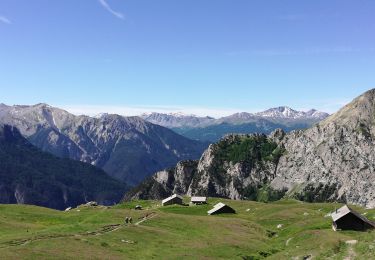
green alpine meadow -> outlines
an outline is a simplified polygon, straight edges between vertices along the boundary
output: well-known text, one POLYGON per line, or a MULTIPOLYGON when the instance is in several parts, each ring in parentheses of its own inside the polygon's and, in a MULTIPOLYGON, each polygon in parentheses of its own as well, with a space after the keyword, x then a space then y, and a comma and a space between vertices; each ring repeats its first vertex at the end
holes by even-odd
MULTIPOLYGON (((162 207, 160 201, 136 201, 129 203, 121 203, 113 207, 97 206, 80 206, 65 212, 35 206, 17 205, 1 205, 0 233, 0 251, 2 258, 15 259, 19 258, 28 259, 50 258, 63 259, 75 258, 84 259, 250 259, 341 259, 348 257, 359 259, 371 259, 375 251, 374 243, 375 232, 359 232, 351 231, 333 232, 330 213, 342 205, 335 203, 305 203, 294 200, 282 200, 277 202, 265 203, 246 201, 237 201, 214 198, 210 198, 207 205, 188 206, 176 205, 162 207), (207 211, 218 201, 228 204, 236 210, 236 214, 207 215, 207 211), (126 216, 133 218, 132 224, 123 222, 126 216), (136 205, 142 206, 142 210, 135 210, 136 205)), ((375 210, 369 210, 359 207, 353 207, 370 219, 375 219, 375 210)), ((184 201, 188 202, 189 198, 184 197, 184 201)))

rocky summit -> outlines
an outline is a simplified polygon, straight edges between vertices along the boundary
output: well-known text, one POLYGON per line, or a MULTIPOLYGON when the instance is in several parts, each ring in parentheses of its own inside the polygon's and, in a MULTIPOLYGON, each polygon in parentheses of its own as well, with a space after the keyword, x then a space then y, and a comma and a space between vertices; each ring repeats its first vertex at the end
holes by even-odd
POLYGON ((365 93, 343 108, 338 112, 312 127, 305 130, 298 130, 287 133, 281 130, 276 130, 268 136, 262 135, 231 135, 227 136, 217 143, 212 145, 204 152, 199 161, 181 161, 176 167, 159 172, 125 195, 125 199, 142 198, 159 198, 165 195, 176 193, 191 195, 203 195, 223 197, 234 199, 249 199, 263 201, 274 200, 284 197, 291 197, 306 201, 337 201, 361 205, 369 207, 375 207, 375 137, 375 88, 365 93))
POLYGON ((276 176, 271 185, 276 188, 286 188, 296 192, 307 191, 307 196, 313 196, 320 193, 324 199, 345 201, 351 203, 365 205, 369 207, 375 207, 375 176, 374 172, 375 162, 375 153, 374 148, 375 142, 375 129, 374 125, 375 117, 375 88, 365 93, 343 108, 338 112, 315 126, 304 131, 296 131, 289 134, 279 140, 279 145, 286 148, 287 153, 280 158, 276 176))
POLYGON ((52 107, 46 104, 39 104, 32 106, 0 106, 0 122, 17 127, 23 135, 34 145, 57 156, 82 161, 94 165, 103 169, 111 176, 130 185, 138 184, 142 180, 156 171, 172 166, 181 160, 198 158, 207 145, 200 142, 187 139, 166 128, 148 122, 138 117, 126 117, 115 115, 104 114, 99 117, 76 116, 58 108, 52 107))

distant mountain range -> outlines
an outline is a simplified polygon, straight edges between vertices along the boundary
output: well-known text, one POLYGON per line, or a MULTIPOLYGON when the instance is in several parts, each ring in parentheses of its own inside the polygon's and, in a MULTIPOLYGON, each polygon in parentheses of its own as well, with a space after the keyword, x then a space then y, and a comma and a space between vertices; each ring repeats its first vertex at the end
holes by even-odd
MULTIPOLYGON (((285 197, 291 197, 310 202, 337 201, 375 208, 375 88, 360 96, 331 116, 307 129, 294 131, 287 133, 279 129, 274 131, 268 136, 260 134, 248 135, 229 135, 209 147, 202 155, 199 161, 181 161, 174 167, 157 173, 134 189, 125 196, 126 200, 137 198, 160 198, 175 193, 190 195, 200 195, 222 197, 234 199, 247 199, 263 201, 276 200, 285 197)), ((304 118, 306 116, 282 108, 262 113, 270 117, 304 118)), ((306 114, 319 115, 315 110, 306 114)))
POLYGON ((176 164, 179 160, 190 159, 197 159, 208 144, 186 138, 164 127, 150 123, 138 117, 126 117, 115 115, 104 114, 96 118, 85 116, 76 116, 58 108, 52 107, 46 104, 39 104, 31 106, 8 106, 0 103, 0 123, 17 127, 21 133, 25 137, 34 145, 59 157, 77 160, 91 164, 103 169, 111 176, 130 185, 135 185, 154 172, 176 164))
POLYGON ((313 110, 306 112, 299 112, 286 107, 281 107, 254 114, 248 113, 238 113, 231 116, 216 119, 209 117, 198 117, 193 115, 152 113, 147 115, 142 115, 143 119, 139 117, 125 117, 117 115, 103 114, 96 117, 76 116, 64 110, 44 104, 39 104, 31 106, 8 106, 0 103, 0 123, 14 126, 34 145, 57 156, 77 160, 91 164, 103 169, 111 176, 131 186, 137 184, 155 172, 174 165, 180 160, 197 159, 207 147, 209 142, 214 142, 229 133, 252 133, 256 132, 269 133, 278 128, 288 131, 307 127, 319 121, 329 114, 324 113, 313 110))
POLYGON ((211 117, 201 117, 194 115, 187 115, 183 113, 168 113, 168 114, 152 112, 153 113, 145 113, 139 116, 149 122, 169 128, 180 128, 199 127, 206 126, 211 124, 216 120, 211 117))
POLYGON ((4 125, 0 125, 0 203, 3 204, 30 204, 53 208, 62 210, 68 207, 73 207, 91 201, 96 201, 101 204, 108 205, 112 205, 120 201, 126 189, 125 185, 108 176, 103 170, 87 164, 69 159, 65 159, 59 158, 49 153, 43 152, 28 142, 15 127, 4 125))
POLYGON ((179 113, 164 114, 160 113, 150 113, 141 115, 142 118, 149 122, 169 128, 182 135, 191 139, 212 142, 216 142, 226 134, 237 133, 247 134, 252 133, 263 133, 268 134, 278 128, 288 131, 307 128, 328 117, 328 113, 318 111, 313 109, 306 112, 294 110, 286 106, 282 107, 272 108, 262 112, 256 113, 251 113, 243 112, 224 117, 217 119, 210 117, 200 117, 192 115, 186 115, 179 113))

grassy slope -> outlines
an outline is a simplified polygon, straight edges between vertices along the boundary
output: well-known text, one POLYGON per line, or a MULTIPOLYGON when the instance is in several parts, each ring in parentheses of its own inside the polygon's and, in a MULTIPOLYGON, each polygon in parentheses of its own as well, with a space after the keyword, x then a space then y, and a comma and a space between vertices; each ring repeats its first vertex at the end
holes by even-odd
MULTIPOLYGON (((235 201, 210 199, 210 205, 185 207, 181 206, 158 207, 159 202, 147 201, 137 202, 146 208, 141 211, 132 210, 136 202, 123 204, 110 208, 99 207, 95 208, 80 207, 69 212, 62 212, 33 206, 13 205, 0 205, 0 258, 25 258, 36 259, 53 257, 62 259, 71 258, 110 259, 176 259, 180 258, 195 259, 218 259, 222 258, 233 259, 258 259, 267 256, 271 259, 286 259, 311 255, 316 259, 341 259, 352 251, 357 255, 358 259, 370 259, 375 253, 375 232, 332 232, 331 227, 331 219, 324 216, 340 204, 311 204, 294 201, 282 201, 266 204, 247 201, 235 201), (207 216, 206 211, 219 201, 223 201, 235 208, 238 213, 234 215, 207 216), (107 225, 122 224, 124 216, 132 216, 135 223, 141 217, 153 213, 152 218, 138 225, 122 226, 108 233, 107 225), (360 241, 350 249, 344 242, 353 239, 360 241), (283 228, 276 228, 281 223, 283 228)), ((375 210, 358 209, 362 212, 367 212, 368 219, 375 219, 375 210)))

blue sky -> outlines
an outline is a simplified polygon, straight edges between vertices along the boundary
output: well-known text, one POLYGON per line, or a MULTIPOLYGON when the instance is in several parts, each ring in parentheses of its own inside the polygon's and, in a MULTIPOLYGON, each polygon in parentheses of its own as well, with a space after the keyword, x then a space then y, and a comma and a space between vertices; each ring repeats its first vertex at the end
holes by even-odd
POLYGON ((179 111, 198 114, 223 115, 238 111, 256 111, 285 104, 296 109, 316 108, 331 113, 363 92, 375 87, 375 1, 321 0, 308 1, 292 0, 85 0, 0 0, 0 80, 1 102, 8 104, 31 104, 43 102, 62 107, 76 113, 94 114, 101 112, 112 112, 129 115, 147 111, 179 111))

